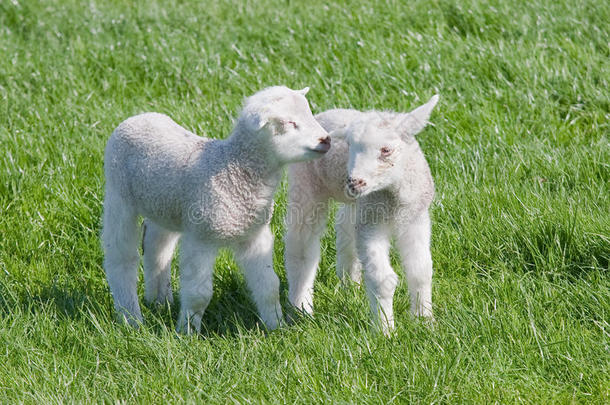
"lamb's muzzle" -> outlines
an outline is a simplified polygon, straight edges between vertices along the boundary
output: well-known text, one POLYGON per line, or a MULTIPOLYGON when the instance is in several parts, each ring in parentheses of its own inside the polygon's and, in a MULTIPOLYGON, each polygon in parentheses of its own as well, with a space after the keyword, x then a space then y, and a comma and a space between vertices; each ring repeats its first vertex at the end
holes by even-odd
POLYGON ((331 146, 331 140, 330 136, 327 135, 327 136, 319 138, 319 143, 316 147, 312 149, 312 151, 324 154, 330 150, 331 146))
POLYGON ((347 182, 348 191, 352 194, 356 195, 361 193, 366 185, 367 184, 365 180, 361 178, 356 178, 348 177, 347 182))

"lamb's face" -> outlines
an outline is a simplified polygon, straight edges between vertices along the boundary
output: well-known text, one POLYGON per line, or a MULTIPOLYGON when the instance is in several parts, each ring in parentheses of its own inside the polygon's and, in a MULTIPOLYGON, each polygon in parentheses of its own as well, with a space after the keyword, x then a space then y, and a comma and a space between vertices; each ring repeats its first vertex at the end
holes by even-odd
POLYGON ((363 118, 350 124, 344 131, 344 135, 349 147, 348 170, 348 175, 346 192, 353 197, 361 196, 399 184, 405 174, 405 164, 409 161, 409 156, 417 150, 418 146, 414 136, 426 126, 431 112, 438 100, 438 96, 434 96, 428 103, 407 114, 398 114, 370 113, 363 118))
POLYGON ((386 120, 381 117, 372 118, 368 117, 366 120, 353 123, 347 128, 346 139, 349 148, 348 171, 347 187, 346 192, 353 197, 362 196, 378 190, 384 189, 400 180, 401 176, 402 159, 409 149, 409 145, 403 140, 393 122, 386 120))
POLYGON ((298 91, 291 91, 273 103, 270 107, 272 109, 266 127, 274 153, 283 164, 314 159, 323 156, 330 148, 330 138, 328 134, 315 119, 304 96, 308 89, 298 91))

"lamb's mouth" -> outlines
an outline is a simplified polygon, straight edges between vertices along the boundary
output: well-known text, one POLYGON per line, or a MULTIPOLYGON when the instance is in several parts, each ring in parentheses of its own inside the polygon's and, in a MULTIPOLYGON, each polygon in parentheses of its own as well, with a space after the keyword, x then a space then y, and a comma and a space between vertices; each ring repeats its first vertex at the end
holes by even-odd
POLYGON ((364 195, 365 194, 367 194, 367 190, 363 188, 354 189, 346 185, 344 189, 344 192, 347 197, 351 199, 355 199, 364 195))
POLYGON ((314 148, 309 148, 309 150, 316 153, 323 154, 327 153, 330 149, 330 145, 321 143, 322 144, 320 144, 314 148))

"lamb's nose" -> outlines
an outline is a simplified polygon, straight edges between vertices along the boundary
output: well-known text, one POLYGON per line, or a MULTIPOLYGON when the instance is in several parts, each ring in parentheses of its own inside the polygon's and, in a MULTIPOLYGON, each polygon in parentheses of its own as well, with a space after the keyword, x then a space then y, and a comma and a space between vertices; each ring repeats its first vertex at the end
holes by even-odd
POLYGON ((326 135, 328 136, 319 138, 319 142, 322 144, 326 145, 330 145, 331 141, 331 140, 330 136, 326 135))
POLYGON ((366 181, 364 180, 365 179, 348 177, 348 185, 352 190, 356 190, 362 188, 366 186, 366 181))

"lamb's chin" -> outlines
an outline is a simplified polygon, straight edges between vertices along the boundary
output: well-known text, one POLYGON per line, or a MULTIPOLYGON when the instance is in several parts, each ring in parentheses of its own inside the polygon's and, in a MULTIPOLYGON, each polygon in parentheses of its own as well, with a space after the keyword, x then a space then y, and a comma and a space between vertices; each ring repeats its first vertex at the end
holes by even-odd
POLYGON ((360 190, 357 198, 361 198, 366 196, 370 194, 375 191, 375 190, 371 188, 368 188, 360 190))
POLYGON ((330 147, 325 145, 319 145, 313 148, 307 148, 307 151, 311 154, 319 156, 321 156, 327 153, 330 149, 330 147))
POLYGON ((326 153, 326 151, 314 150, 316 149, 311 148, 307 148, 303 154, 303 158, 301 159, 302 161, 313 160, 323 157, 326 153))
POLYGON ((348 186, 345 186, 344 191, 345 195, 349 198, 354 200, 358 198, 362 197, 370 193, 370 190, 368 189, 351 190, 348 186))

